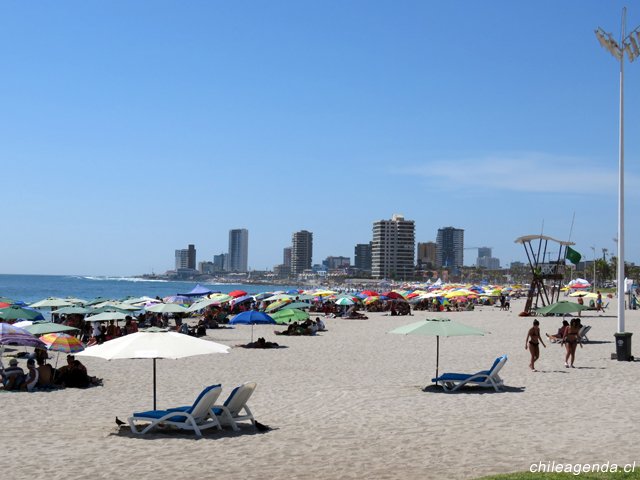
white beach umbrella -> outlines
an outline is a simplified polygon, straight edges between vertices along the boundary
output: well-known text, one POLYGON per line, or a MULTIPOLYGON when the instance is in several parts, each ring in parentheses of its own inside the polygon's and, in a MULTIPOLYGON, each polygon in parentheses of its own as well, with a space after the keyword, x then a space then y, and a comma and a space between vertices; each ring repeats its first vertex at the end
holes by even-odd
POLYGON ((229 353, 229 347, 225 345, 174 332, 156 328, 152 328, 111 340, 99 345, 91 346, 76 355, 80 356, 99 357, 107 360, 124 359, 153 359, 153 408, 156 409, 156 359, 176 359, 199 355, 218 353, 229 353))
POLYGON ((178 304, 170 303, 159 303, 161 304, 156 304, 145 308, 146 311, 157 313, 187 313, 188 309, 178 304))

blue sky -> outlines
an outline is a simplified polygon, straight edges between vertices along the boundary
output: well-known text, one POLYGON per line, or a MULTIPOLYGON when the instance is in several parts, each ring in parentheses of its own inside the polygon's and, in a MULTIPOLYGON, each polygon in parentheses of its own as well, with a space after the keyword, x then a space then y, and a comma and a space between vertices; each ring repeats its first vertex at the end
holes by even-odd
MULTIPOLYGON (((0 273, 128 275, 173 268, 174 250, 195 243, 199 262, 227 250, 229 228, 249 229, 249 267, 263 270, 279 263, 294 231, 306 229, 314 233, 314 263, 330 255, 353 256, 353 245, 370 241, 373 222, 400 213, 416 222, 417 241, 435 240, 438 227, 464 228, 466 246, 490 246, 503 264, 526 258, 515 237, 541 233, 568 240, 573 214, 576 221, 570 238, 588 259, 605 248, 614 251, 617 232, 618 65, 596 40, 594 30, 599 26, 619 37, 622 2, 592 0, 518 2, 354 1, 128 1, 3 2, 0 6, 0 56, 3 60, 0 142, 4 228, 0 240, 0 273)), ((626 260, 640 263, 638 207, 640 92, 640 65, 626 63, 626 260)), ((628 29, 640 25, 640 2, 629 3, 628 29)), ((474 263, 476 251, 466 250, 465 264, 474 263)))

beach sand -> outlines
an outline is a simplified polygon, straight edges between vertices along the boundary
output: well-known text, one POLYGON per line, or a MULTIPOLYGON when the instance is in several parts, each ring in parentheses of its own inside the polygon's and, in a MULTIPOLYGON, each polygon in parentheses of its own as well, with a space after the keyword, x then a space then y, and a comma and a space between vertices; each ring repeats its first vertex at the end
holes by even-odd
MULTIPOLYGON (((0 392, 2 446, 12 454, 0 456, 2 478, 21 479, 211 478, 238 479, 268 478, 359 479, 474 478, 488 474, 528 470, 532 463, 544 462, 640 464, 639 393, 640 363, 611 361, 616 324, 615 309, 602 316, 590 311, 583 314, 583 324, 593 326, 588 337, 593 341, 577 351, 575 369, 564 368, 564 347, 546 342, 535 372, 528 370, 529 354, 524 348, 526 333, 533 319, 517 317, 524 300, 517 300, 509 313, 494 307, 482 307, 474 311, 438 315, 421 311, 402 318, 369 313, 369 320, 325 319, 328 331, 313 337, 274 336, 274 326, 255 326, 254 337, 263 336, 289 348, 266 350, 232 349, 230 354, 158 361, 158 409, 190 404, 206 384, 223 383, 222 401, 235 385, 250 380, 259 384, 249 404, 257 420, 274 429, 262 434, 249 425, 240 432, 209 430, 201 440, 187 433, 160 433, 137 437, 114 423, 116 416, 125 421, 132 412, 152 409, 152 361, 82 358, 90 373, 104 379, 104 387, 30 393, 0 392), (442 338, 440 342, 440 372, 473 372, 489 368, 496 356, 506 353, 510 358, 500 374, 508 388, 501 394, 488 389, 450 394, 421 390, 435 374, 436 338, 387 334, 390 329, 428 317, 448 318, 491 332, 484 336, 442 338)), ((251 327, 239 326, 234 329, 209 330, 208 338, 231 346, 250 341, 251 327)), ((635 352, 640 352, 640 310, 627 312, 627 331, 634 332, 635 352)), ((556 333, 560 318, 541 317, 541 332, 556 333)))

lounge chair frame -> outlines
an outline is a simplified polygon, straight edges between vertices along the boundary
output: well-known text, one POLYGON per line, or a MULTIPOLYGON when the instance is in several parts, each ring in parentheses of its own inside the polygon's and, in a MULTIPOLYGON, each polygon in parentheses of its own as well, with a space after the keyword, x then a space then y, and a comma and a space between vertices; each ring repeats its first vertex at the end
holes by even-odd
POLYGON ((474 385, 480 387, 493 387, 496 392, 500 392, 500 387, 504 387, 504 383, 498 374, 507 360, 507 356, 503 355, 495 360, 491 369, 487 371, 483 371, 473 374, 445 373, 432 381, 441 383, 444 391, 448 393, 456 391, 466 385, 474 385))
POLYGON ((247 404, 248 401, 257 386, 255 382, 246 382, 233 390, 223 405, 214 405, 213 410, 221 425, 229 425, 235 432, 240 430, 238 423, 244 421, 249 421, 255 426, 255 420, 253 415, 247 404))
POLYGON ((202 436, 202 430, 214 427, 222 429, 220 422, 213 410, 213 406, 221 393, 222 389, 220 385, 213 385, 204 389, 192 406, 179 407, 165 410, 155 410, 144 412, 134 413, 128 420, 132 432, 136 434, 145 434, 155 428, 161 426, 172 426, 182 430, 192 431, 198 436, 202 436), (137 429, 142 426, 135 423, 138 422, 150 423, 141 430, 137 429))

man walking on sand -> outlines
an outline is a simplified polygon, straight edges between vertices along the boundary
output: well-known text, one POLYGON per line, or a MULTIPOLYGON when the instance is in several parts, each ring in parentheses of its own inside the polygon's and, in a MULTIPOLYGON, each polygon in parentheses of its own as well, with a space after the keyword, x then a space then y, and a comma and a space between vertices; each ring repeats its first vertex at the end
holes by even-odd
POLYGON ((525 343, 525 349, 529 350, 531 355, 531 359, 529 367, 532 371, 536 372, 535 366, 535 362, 539 357, 539 342, 546 348, 546 346, 543 341, 540 334, 539 321, 534 319, 533 326, 529 329, 525 343))

